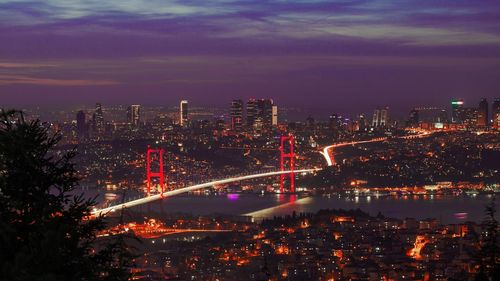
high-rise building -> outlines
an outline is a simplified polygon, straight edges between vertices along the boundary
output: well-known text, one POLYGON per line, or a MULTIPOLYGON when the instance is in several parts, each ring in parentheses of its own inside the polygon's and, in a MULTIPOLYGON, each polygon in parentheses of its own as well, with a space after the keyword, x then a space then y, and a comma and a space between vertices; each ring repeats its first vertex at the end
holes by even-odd
POLYGON ((375 110, 373 115, 372 122, 372 127, 386 127, 388 123, 388 107, 383 107, 385 108, 380 108, 375 110))
POLYGON ((342 124, 342 117, 338 114, 334 114, 336 113, 329 115, 329 125, 330 129, 334 131, 338 131, 341 128, 342 124))
MULTIPOLYGON (((274 103, 272 99, 250 99, 247 103, 247 127, 252 128, 260 128, 269 129, 273 124, 273 109, 274 103)), ((277 113, 276 115, 276 125, 277 123, 277 113)), ((276 114, 277 112, 277 106, 276 108, 276 114)))
POLYGON ((380 115, 380 111, 379 109, 375 109, 373 114, 372 121, 372 127, 378 127, 379 123, 380 115))
POLYGON ((500 129, 500 98, 496 98, 493 103, 492 106, 492 122, 493 120, 492 127, 493 127, 497 129, 500 129))
POLYGON ((102 134, 103 133, 105 129, 104 118, 103 113, 102 106, 100 103, 96 103, 95 111, 93 115, 93 131, 98 134, 102 134))
POLYGON ((235 131, 241 131, 241 130, 243 126, 243 110, 244 104, 243 106, 243 101, 239 99, 232 101, 230 111, 231 125, 231 129, 235 131))
POLYGON ((484 98, 480 101, 478 109, 477 122, 477 126, 480 127, 486 127, 489 125, 488 110, 488 103, 486 99, 484 98))
POLYGON ((188 101, 186 100, 181 100, 180 105, 180 125, 183 126, 187 126, 188 124, 188 105, 188 101))
POLYGON ((458 124, 463 123, 464 111, 464 101, 461 99, 454 99, 451 101, 452 111, 452 123, 458 124))
POLYGON ((278 109, 277 105, 273 105, 272 108, 272 126, 274 126, 274 127, 278 125, 278 109))
POLYGON ((273 126, 273 109, 274 103, 272 99, 263 99, 261 100, 260 101, 259 106, 261 109, 261 114, 264 128, 269 129, 273 126))
POLYGON ((254 123, 257 116, 257 100, 255 99, 250 99, 247 101, 246 114, 246 124, 248 128, 253 128, 254 123))
POLYGON ((309 115, 306 119, 306 127, 310 130, 314 130, 315 126, 316 128, 316 123, 314 118, 313 117, 309 115))
POLYGON ((419 111, 420 110, 414 109, 410 111, 408 120, 407 125, 410 127, 417 127, 419 124, 420 119, 419 118, 419 111))
POLYGON ((76 116, 77 126, 77 135, 79 140, 85 139, 87 136, 87 132, 86 115, 84 111, 83 110, 79 110, 81 111, 78 111, 76 116))
POLYGON ((367 124, 366 119, 364 115, 365 114, 360 114, 358 117, 358 131, 366 131, 367 124))
POLYGON ((448 116, 446 110, 443 109, 442 108, 438 114, 438 120, 436 120, 440 123, 447 123, 448 121, 448 116))
POLYGON ((467 108, 463 108, 462 119, 462 124, 464 124, 466 128, 474 128, 477 126, 478 122, 478 108, 473 107, 469 107, 467 108))
POLYGON ((141 119, 141 115, 140 117, 141 111, 141 106, 139 105, 130 105, 127 110, 127 119, 128 123, 134 127, 138 127, 140 123, 141 119))

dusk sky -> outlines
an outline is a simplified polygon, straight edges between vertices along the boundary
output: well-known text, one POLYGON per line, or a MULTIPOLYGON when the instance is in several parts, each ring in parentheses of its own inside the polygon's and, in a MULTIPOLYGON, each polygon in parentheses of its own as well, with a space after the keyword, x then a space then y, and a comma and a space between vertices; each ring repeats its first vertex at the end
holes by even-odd
POLYGON ((264 0, 260 1, 232 0, 140 1, 133 0, 107 1, 96 0, 90 1, 52 0, 44 1, 0 0, 0 106, 59 106, 101 103, 112 104, 177 105, 180 99, 188 99, 192 105, 227 106, 232 98, 273 97, 278 105, 328 109, 334 112, 361 112, 385 105, 407 112, 412 106, 429 105, 447 105, 450 97, 463 97, 470 106, 476 106, 481 97, 500 97, 500 1, 447 0, 439 1, 378 1, 264 0))

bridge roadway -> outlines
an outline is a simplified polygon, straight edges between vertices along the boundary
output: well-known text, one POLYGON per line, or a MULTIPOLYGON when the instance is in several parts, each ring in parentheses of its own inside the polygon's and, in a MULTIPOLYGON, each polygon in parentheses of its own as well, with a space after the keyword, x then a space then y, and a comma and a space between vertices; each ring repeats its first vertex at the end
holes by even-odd
MULTIPOLYGON (((111 212, 113 212, 162 199, 165 197, 169 197, 205 188, 215 185, 258 178, 291 173, 291 171, 274 171, 270 172, 247 175, 223 179, 195 185, 165 192, 162 194, 157 194, 123 203, 101 209, 95 209, 92 213, 93 216, 105 215, 111 212)), ((389 139, 386 137, 382 137, 364 141, 343 142, 325 147, 320 153, 324 156, 329 167, 335 164, 333 156, 329 151, 330 149, 345 146, 368 143, 379 142, 389 139)), ((425 137, 430 135, 432 133, 424 132, 419 134, 407 136, 398 137, 404 139, 409 139, 425 137)), ((294 170, 294 173, 309 173, 321 170, 321 168, 314 168, 312 169, 304 169, 294 170)))
MULTIPOLYGON (((364 141, 343 142, 327 146, 321 151, 320 152, 324 157, 327 162, 327 166, 331 166, 335 165, 335 161, 333 156, 330 152, 331 149, 346 146, 359 144, 370 143, 379 142, 384 141, 388 139, 387 137, 382 137, 380 138, 376 138, 364 141)), ((404 139, 412 139, 426 137, 432 134, 428 132, 424 132, 419 134, 399 137, 397 138, 404 139)))
MULTIPOLYGON (((119 204, 105 208, 101 209, 95 209, 92 213, 93 216, 107 215, 109 213, 115 212, 124 209, 147 203, 159 200, 165 197, 169 197, 205 188, 216 185, 258 178, 265 177, 274 176, 284 174, 288 174, 292 172, 288 170, 289 171, 277 171, 254 174, 235 177, 212 181, 204 183, 182 188, 170 191, 165 192, 162 194, 157 194, 142 198, 119 204)), ((295 173, 311 173, 322 169, 318 168, 313 168, 311 169, 301 169, 292 171, 295 173)))

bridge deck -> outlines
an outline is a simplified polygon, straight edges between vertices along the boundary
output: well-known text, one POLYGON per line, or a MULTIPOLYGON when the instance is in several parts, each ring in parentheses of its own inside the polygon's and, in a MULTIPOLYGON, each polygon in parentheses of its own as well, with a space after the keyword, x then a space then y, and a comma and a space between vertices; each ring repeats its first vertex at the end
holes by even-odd
MULTIPOLYGON (((157 194, 142 198, 123 203, 113 206, 93 211, 92 214, 96 216, 103 215, 123 209, 128 208, 147 203, 162 199, 164 197, 169 197, 205 188, 215 185, 228 183, 258 178, 278 175, 291 173, 291 171, 275 171, 271 172, 247 175, 230 178, 208 182, 165 192, 162 194, 157 194)), ((313 168, 311 169, 301 169, 292 171, 295 173, 311 173, 320 170, 319 168, 313 168)))

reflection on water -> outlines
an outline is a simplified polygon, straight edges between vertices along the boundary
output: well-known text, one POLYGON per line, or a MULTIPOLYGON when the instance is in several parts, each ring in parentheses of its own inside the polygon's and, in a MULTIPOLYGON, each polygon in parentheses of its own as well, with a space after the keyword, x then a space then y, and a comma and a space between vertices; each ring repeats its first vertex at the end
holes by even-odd
POLYGON ((491 195, 461 196, 442 195, 438 196, 415 196, 402 198, 385 196, 386 197, 337 197, 310 197, 303 201, 301 200, 292 204, 284 204, 279 206, 249 213, 258 219, 275 216, 289 215, 294 211, 298 213, 303 212, 316 212, 321 209, 333 208, 352 209, 358 208, 373 215, 380 213, 387 217, 401 218, 411 217, 419 219, 432 218, 440 219, 444 223, 457 223, 461 222, 465 219, 472 221, 480 222, 484 217, 484 212, 485 206, 491 199, 491 195), (456 216, 457 213, 467 214, 467 216, 456 216))
MULTIPOLYGON (((168 198, 132 208, 132 210, 146 214, 157 213, 157 215, 177 213, 186 213, 196 215, 223 214, 236 215, 250 215, 257 219, 276 216, 290 215, 293 211, 297 213, 304 212, 316 212, 321 209, 333 208, 354 209, 358 208, 373 215, 381 212, 384 216, 398 218, 414 217, 419 219, 430 218, 440 219, 444 223, 457 223, 463 221, 463 216, 456 216, 457 213, 467 213, 467 220, 480 222, 483 218, 485 205, 490 201, 491 195, 480 194, 471 196, 467 195, 454 196, 448 195, 382 196, 336 196, 324 197, 320 196, 302 197, 297 195, 271 194, 262 195, 258 194, 235 194, 211 195, 207 196, 183 195, 168 198)), ((99 191, 95 190, 85 190, 85 194, 90 197, 97 196, 100 201, 104 200, 105 191, 99 191)), ((128 199, 142 197, 142 194, 131 192, 125 194, 118 192, 117 201, 121 201, 124 197, 128 199)))
POLYGON ((301 205, 305 205, 310 204, 313 199, 312 197, 307 197, 299 199, 296 198, 296 195, 291 195, 288 202, 272 207, 244 214, 246 216, 251 216, 255 218, 266 218, 275 216, 278 211, 279 213, 281 209, 289 207, 294 208, 296 208, 301 205))

